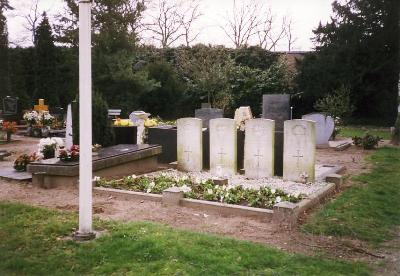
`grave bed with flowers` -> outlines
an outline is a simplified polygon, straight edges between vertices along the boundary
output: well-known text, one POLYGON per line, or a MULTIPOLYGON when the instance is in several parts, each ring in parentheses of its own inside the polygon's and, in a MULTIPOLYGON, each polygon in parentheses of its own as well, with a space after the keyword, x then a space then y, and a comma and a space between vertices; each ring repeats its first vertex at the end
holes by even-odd
POLYGON ((187 173, 170 169, 139 175, 133 175, 117 179, 108 179, 95 176, 94 179, 96 192, 107 195, 118 196, 128 199, 156 201, 168 205, 177 205, 201 210, 205 212, 210 211, 229 216, 251 217, 262 220, 292 225, 297 222, 297 217, 303 212, 314 206, 323 199, 331 195, 338 186, 336 184, 325 181, 319 180, 314 183, 301 183, 288 181, 278 178, 249 179, 242 175, 238 175, 228 178, 228 182, 213 177, 209 172, 187 173))
POLYGON ((167 173, 137 176, 133 175, 116 180, 108 180, 96 177, 95 182, 97 187, 111 188, 139 192, 157 194, 161 194, 170 187, 178 187, 184 194, 185 198, 211 201, 266 209, 272 209, 275 204, 285 201, 295 203, 299 202, 303 196, 299 193, 289 194, 279 189, 270 188, 266 186, 262 186, 257 188, 250 188, 239 185, 216 185, 213 179, 198 179, 185 176, 173 176, 167 173))

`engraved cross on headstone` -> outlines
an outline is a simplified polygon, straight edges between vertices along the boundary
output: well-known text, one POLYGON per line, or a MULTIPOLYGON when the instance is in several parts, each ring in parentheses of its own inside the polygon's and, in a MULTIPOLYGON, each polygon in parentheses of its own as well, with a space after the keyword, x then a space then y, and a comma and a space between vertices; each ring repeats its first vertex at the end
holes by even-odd
POLYGON ((220 157, 220 162, 222 165, 223 161, 223 156, 227 154, 227 152, 226 154, 223 150, 223 148, 221 148, 219 153, 218 154, 220 157))
POLYGON ((264 156, 260 154, 260 149, 257 149, 257 154, 254 155, 254 157, 257 157, 257 168, 260 168, 260 157, 262 157, 264 156))
POLYGON ((192 152, 193 151, 187 149, 186 151, 185 149, 184 153, 188 154, 186 156, 186 161, 189 162, 190 160, 190 155, 192 152))
POLYGON ((300 150, 297 150, 297 155, 292 156, 296 158, 297 158, 297 165, 296 163, 297 167, 299 167, 299 162, 301 157, 302 158, 305 156, 301 155, 300 154, 300 150))

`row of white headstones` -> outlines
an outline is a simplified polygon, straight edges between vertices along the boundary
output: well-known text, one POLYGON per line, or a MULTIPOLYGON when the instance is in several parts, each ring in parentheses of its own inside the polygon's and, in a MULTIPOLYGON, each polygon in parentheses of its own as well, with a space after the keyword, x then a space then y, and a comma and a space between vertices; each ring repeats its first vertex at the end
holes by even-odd
MULTIPOLYGON (((315 161, 316 147, 315 122, 307 120, 289 120, 284 123, 283 179, 299 182, 313 182, 315 178, 315 161)), ((274 159, 275 121, 266 119, 251 119, 246 121, 245 128, 244 165, 245 176, 252 179, 274 177, 274 159)), ((210 136, 210 172, 214 175, 220 177, 230 177, 237 173, 237 127, 234 119, 222 118, 210 120, 209 130, 210 136)), ((177 158, 179 170, 189 172, 200 172, 203 168, 203 149, 202 120, 195 118, 182 118, 177 120, 177 158)))

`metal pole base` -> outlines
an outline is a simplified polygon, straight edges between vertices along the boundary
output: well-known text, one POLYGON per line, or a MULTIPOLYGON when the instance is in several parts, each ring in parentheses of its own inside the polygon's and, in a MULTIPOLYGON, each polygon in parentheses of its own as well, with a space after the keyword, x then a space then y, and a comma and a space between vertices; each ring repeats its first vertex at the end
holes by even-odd
POLYGON ((78 231, 77 231, 73 233, 73 239, 76 241, 88 241, 93 239, 97 236, 96 235, 94 232, 86 233, 81 233, 78 231))

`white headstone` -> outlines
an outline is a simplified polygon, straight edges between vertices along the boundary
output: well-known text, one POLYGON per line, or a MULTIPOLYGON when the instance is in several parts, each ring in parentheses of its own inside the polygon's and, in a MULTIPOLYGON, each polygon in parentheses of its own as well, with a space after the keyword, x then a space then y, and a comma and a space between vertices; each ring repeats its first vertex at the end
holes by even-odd
POLYGON ((129 116, 129 118, 137 128, 137 144, 143 144, 145 129, 144 122, 145 124, 145 122, 151 114, 143 111, 133 111, 129 116))
POLYGON ((333 133, 335 127, 333 118, 330 116, 325 116, 324 114, 320 113, 310 113, 312 114, 307 114, 302 116, 302 119, 307 120, 314 121, 316 124, 316 144, 319 146, 328 146, 329 144, 329 140, 333 133))
POLYGON ((300 182, 313 182, 315 178, 316 141, 315 132, 315 122, 304 120, 289 120, 284 122, 284 146, 283 169, 283 179, 300 182))
POLYGON ((241 130, 245 130, 245 125, 246 121, 251 119, 253 118, 251 110, 249 106, 242 106, 235 110, 234 121, 235 119, 236 124, 241 130))
POLYGON ((215 175, 221 177, 225 177, 233 175, 237 172, 237 131, 235 122, 233 119, 223 118, 219 118, 210 120, 210 172, 215 175))
POLYGON ((274 174, 274 151, 275 123, 273 120, 263 119, 251 119, 246 122, 245 131, 244 161, 245 176, 249 178, 255 178, 272 177, 274 174))
POLYGON ((202 131, 202 120, 195 118, 182 118, 177 120, 177 153, 178 169, 183 171, 192 172, 199 172, 202 170, 203 160, 203 151, 202 140, 203 136, 202 131))
POLYGON ((69 150, 72 146, 73 144, 73 138, 72 119, 72 113, 71 104, 69 104, 67 108, 66 128, 65 141, 65 148, 69 150))

